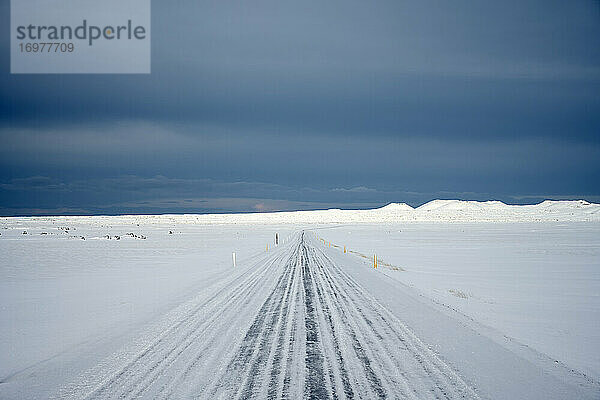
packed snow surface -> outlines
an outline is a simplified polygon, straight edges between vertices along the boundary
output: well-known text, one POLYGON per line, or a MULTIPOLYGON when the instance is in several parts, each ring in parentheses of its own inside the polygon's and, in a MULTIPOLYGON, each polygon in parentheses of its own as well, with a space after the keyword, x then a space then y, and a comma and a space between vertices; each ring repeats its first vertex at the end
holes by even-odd
POLYGON ((414 209, 402 203, 365 211, 331 210, 307 212, 255 214, 0 218, 0 398, 328 398, 399 398, 592 399, 600 397, 600 232, 598 205, 581 202, 545 202, 532 206, 511 206, 498 202, 485 203, 439 200, 414 209), (378 269, 373 268, 373 255, 378 255, 378 269), (237 266, 232 266, 232 252, 237 254, 237 266), (274 245, 275 233, 279 233, 280 245, 274 245))

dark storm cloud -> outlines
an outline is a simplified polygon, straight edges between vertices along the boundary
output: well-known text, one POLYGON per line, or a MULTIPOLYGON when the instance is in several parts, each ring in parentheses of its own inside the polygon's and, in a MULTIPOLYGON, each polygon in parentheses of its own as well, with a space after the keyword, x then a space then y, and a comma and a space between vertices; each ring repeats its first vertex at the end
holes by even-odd
MULTIPOLYGON (((185 1, 152 3, 152 75, 9 75, 7 59, 0 68, 0 206, 4 214, 20 212, 9 210, 70 209, 104 212, 168 210, 231 211, 306 208, 329 205, 368 206, 395 200, 419 204, 434 197, 496 198, 511 202, 533 201, 547 196, 596 198, 600 193, 595 182, 600 181, 600 54, 600 8, 596 2, 402 2, 392 1, 274 2, 185 1)), ((2 16, 8 26, 8 2, 2 2, 2 16)), ((3 36, 0 46, 8 55, 8 37, 3 36)))

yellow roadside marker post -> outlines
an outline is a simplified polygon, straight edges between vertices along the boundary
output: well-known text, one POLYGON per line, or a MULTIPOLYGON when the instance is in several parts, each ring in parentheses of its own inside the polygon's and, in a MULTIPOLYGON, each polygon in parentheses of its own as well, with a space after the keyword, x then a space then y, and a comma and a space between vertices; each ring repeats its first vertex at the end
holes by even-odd
POLYGON ((346 254, 346 247, 344 244, 344 254, 346 254))

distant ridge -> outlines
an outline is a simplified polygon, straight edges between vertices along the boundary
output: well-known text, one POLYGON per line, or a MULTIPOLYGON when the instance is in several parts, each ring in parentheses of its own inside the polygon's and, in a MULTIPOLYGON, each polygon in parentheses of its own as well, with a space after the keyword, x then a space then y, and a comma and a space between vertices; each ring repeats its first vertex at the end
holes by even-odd
POLYGON ((409 205, 405 203, 389 203, 389 204, 378 209, 376 210, 392 211, 396 212, 401 211, 414 211, 414 208, 409 205))
POLYGON ((443 209, 448 210, 463 210, 476 209, 480 210, 485 209, 501 209, 510 206, 500 201, 486 201, 482 202, 476 201, 450 200, 433 200, 417 208, 420 211, 430 211, 443 209))
POLYGON ((17 219, 25 221, 47 219, 63 221, 74 220, 111 221, 122 220, 149 223, 164 223, 168 222, 210 224, 283 224, 287 223, 304 224, 359 223, 429 222, 582 222, 587 221, 600 222, 600 205, 581 200, 571 201, 558 201, 546 200, 538 204, 530 205, 508 205, 500 201, 434 200, 415 208, 403 203, 391 203, 378 209, 358 210, 329 209, 325 210, 235 214, 195 214, 171 215, 91 216, 24 217, 1 217, 0 222, 17 219))

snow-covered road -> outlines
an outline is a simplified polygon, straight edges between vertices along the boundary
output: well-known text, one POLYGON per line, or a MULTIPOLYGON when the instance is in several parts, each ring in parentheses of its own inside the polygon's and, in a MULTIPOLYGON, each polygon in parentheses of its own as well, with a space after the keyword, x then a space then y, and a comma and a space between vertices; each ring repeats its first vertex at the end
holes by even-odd
POLYGON ((118 354, 62 391, 61 397, 116 398, 350 398, 478 398, 476 392, 404 325, 319 248, 313 234, 302 233, 223 282, 209 295, 197 299, 173 315, 170 322, 154 340, 147 340, 135 350, 118 354))

